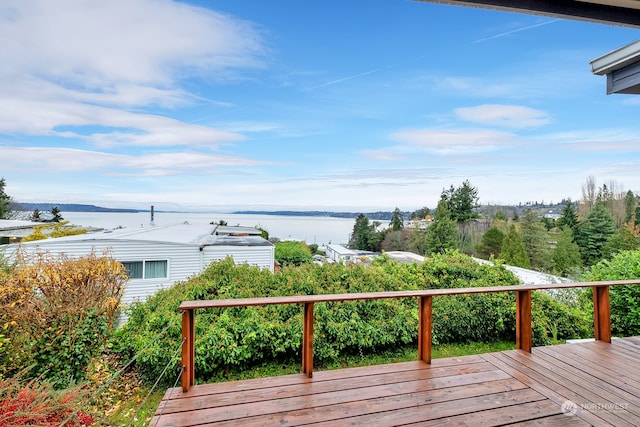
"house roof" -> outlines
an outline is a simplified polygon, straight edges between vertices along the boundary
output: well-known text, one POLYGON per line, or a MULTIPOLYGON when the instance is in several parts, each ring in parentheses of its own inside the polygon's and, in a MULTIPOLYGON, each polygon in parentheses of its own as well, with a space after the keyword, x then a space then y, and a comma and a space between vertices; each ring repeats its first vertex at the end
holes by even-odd
POLYGON ((29 229, 39 225, 43 225, 42 223, 22 220, 0 220, 0 231, 12 230, 25 229, 29 229))
POLYGON ((622 47, 599 57, 590 62, 592 71, 595 75, 606 75, 607 79, 607 85, 606 90, 607 94, 619 93, 630 94, 640 94, 640 40, 622 47))
MULTIPOLYGON (((52 239, 21 243, 25 245, 36 245, 59 244, 82 241, 90 242, 103 241, 139 241, 180 244, 202 246, 224 245, 243 246, 267 246, 272 244, 259 236, 246 236, 215 235, 216 226, 209 224, 194 224, 186 222, 159 226, 148 226, 137 228, 128 228, 109 230, 103 232, 89 233, 52 239)), ((242 230, 247 227, 237 227, 242 230)), ((226 227, 232 229, 236 227, 226 227)))
POLYGON ((582 20, 586 21, 640 28, 640 0, 634 0, 461 0, 419 0, 417 1, 486 8, 514 12, 537 14, 561 18, 582 20))

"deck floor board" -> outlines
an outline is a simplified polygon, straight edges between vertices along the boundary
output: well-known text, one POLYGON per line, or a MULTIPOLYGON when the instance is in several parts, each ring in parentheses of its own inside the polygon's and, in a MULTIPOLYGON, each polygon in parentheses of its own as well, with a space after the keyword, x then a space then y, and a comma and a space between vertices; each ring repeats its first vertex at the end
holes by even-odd
POLYGON ((313 379, 300 374, 269 378, 197 385, 185 394, 178 388, 168 390, 149 426, 262 426, 285 425, 341 426, 358 425, 392 426, 405 425, 458 425, 571 426, 600 425, 629 426, 640 425, 640 338, 614 339, 612 343, 592 342, 536 348, 531 353, 515 350, 471 356, 433 360, 431 365, 420 362, 411 362, 314 372, 313 379))

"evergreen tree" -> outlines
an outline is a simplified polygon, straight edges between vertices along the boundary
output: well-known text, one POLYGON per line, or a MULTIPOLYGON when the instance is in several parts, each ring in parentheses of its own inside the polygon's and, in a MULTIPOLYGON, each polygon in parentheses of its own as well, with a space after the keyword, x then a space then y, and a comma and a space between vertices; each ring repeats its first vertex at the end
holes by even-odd
POLYGON ((5 192, 5 188, 6 184, 5 178, 1 178, 0 181, 0 219, 10 219, 11 207, 13 203, 12 198, 5 192))
POLYGON ((417 210, 413 212, 412 211, 411 218, 412 220, 416 219, 418 220, 422 220, 426 219, 427 216, 431 215, 431 211, 428 207, 424 207, 422 208, 417 210))
POLYGON ((494 216, 494 220, 497 220, 508 221, 508 218, 505 212, 501 211, 497 211, 494 216))
POLYGON ((483 236, 481 240, 481 244, 479 245, 478 250, 479 256, 486 259, 490 259, 492 256, 497 258, 500 254, 505 234, 496 227, 491 227, 483 236))
POLYGON ((428 253, 445 253, 447 249, 456 249, 458 233, 456 224, 451 219, 446 200, 443 197, 438 204, 433 221, 427 230, 426 235, 426 245, 428 253))
POLYGON ((624 223, 628 223, 635 214, 636 210, 638 204, 636 195, 630 190, 626 192, 624 204, 625 202, 625 218, 624 223))
POLYGON ((476 210, 478 206, 478 189, 470 184, 469 180, 465 180, 461 186, 456 188, 452 185, 449 190, 442 190, 441 199, 446 199, 451 218, 454 222, 464 222, 478 217, 476 210))
POLYGON ((595 205, 586 218, 577 228, 575 236, 575 241, 580 248, 583 263, 587 266, 591 266, 601 260, 604 254, 604 248, 608 240, 616 232, 615 221, 611 214, 606 208, 602 202, 596 201, 595 205))
POLYGON ((557 227, 562 228, 567 227, 573 230, 575 230, 578 224, 578 216, 575 208, 573 202, 568 198, 562 210, 562 215, 557 221, 557 227))
POLYGON ((31 215, 29 219, 32 221, 37 222, 42 221, 41 213, 39 209, 35 208, 31 215))
POLYGON ((404 228, 404 222, 403 215, 399 208, 397 206, 393 212, 390 224, 392 231, 399 231, 404 228))
POLYGON ((382 243, 384 240, 387 233, 387 230, 377 231, 380 226, 381 222, 377 221, 373 221, 370 227, 370 233, 369 240, 368 251, 376 252, 380 252, 382 243))
POLYGON ((529 258, 529 262, 532 268, 539 270, 549 270, 550 264, 548 234, 544 225, 540 220, 537 213, 529 208, 522 216, 520 222, 520 231, 523 245, 526 253, 529 258))
POLYGON ((51 208, 51 213, 53 217, 52 217, 51 221, 54 222, 58 222, 63 221, 63 217, 62 217, 60 209, 56 206, 55 206, 51 208))
POLYGON ((364 250, 368 251, 379 252, 381 248, 381 244, 385 236, 385 232, 376 232, 381 223, 377 221, 369 222, 369 218, 361 212, 356 219, 354 227, 349 243, 349 247, 353 249, 364 250))
POLYGON ((530 263, 522 241, 522 239, 515 226, 512 224, 509 229, 509 231, 504 239, 500 257, 502 259, 509 265, 525 268, 530 268, 530 263))
POLYGON ((354 226, 352 234, 350 239, 349 246, 351 249, 368 250, 371 230, 371 226, 368 217, 361 212, 357 217, 354 226))
POLYGON ((565 226, 561 231, 558 237, 555 248, 552 253, 553 271, 557 274, 564 276, 568 275, 571 271, 572 268, 579 267, 582 265, 582 261, 580 253, 580 249, 574 241, 573 232, 571 228, 565 226))

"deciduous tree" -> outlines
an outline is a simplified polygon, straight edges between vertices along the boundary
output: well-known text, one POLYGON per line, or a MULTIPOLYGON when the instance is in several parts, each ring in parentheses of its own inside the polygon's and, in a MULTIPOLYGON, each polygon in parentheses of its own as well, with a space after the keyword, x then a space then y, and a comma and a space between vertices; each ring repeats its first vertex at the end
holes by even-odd
POLYGON ((632 216, 630 220, 617 230, 609 239, 605 245, 603 251, 603 258, 610 258, 619 252, 627 250, 636 250, 640 249, 640 226, 635 224, 635 218, 632 216))

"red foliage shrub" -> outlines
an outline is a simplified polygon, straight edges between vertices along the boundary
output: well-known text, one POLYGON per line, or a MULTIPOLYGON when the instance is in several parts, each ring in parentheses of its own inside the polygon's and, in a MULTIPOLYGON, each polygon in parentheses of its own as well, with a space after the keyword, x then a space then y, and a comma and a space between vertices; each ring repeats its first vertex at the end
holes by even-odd
POLYGON ((35 380, 30 381, 25 384, 15 378, 0 380, 0 427, 36 425, 41 426, 59 426, 66 421, 65 426, 90 426, 94 422, 92 415, 82 411, 76 412, 75 408, 78 406, 78 402, 83 396, 82 390, 78 389, 55 390, 51 384, 39 382, 35 380))

